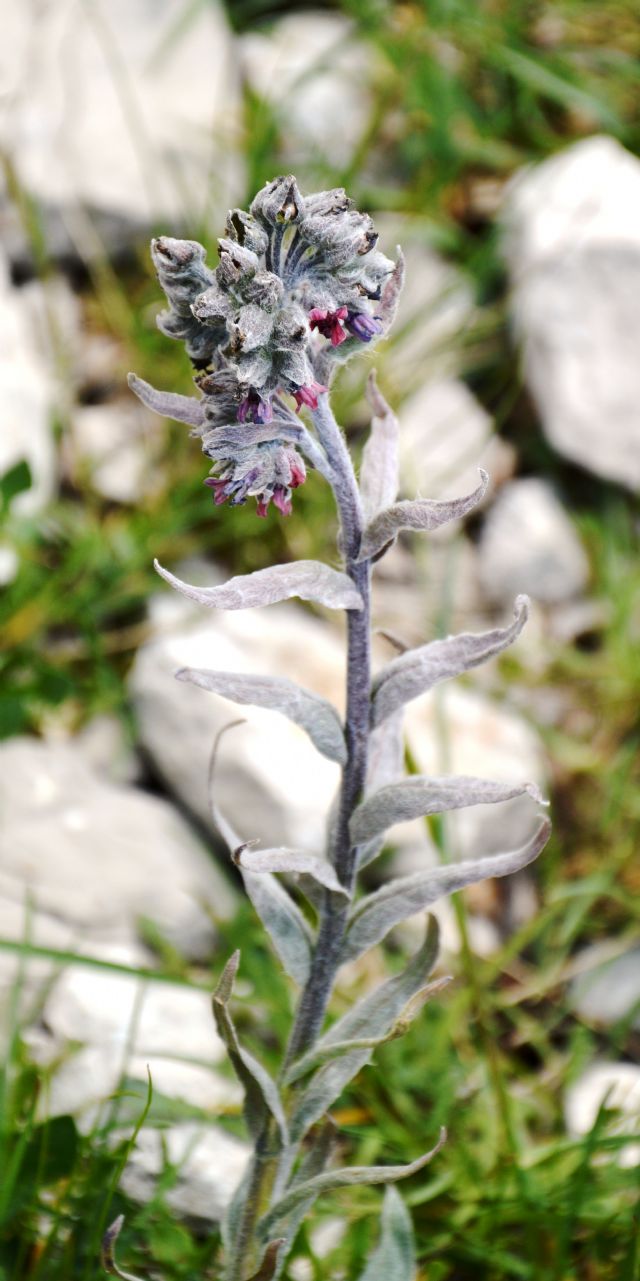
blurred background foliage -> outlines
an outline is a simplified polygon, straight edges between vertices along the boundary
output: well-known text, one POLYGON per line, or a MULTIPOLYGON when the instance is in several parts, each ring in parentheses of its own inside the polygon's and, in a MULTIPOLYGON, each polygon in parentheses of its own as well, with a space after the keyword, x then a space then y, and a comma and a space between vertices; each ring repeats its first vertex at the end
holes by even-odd
MULTIPOLYGON (((567 692, 571 713, 564 726, 543 728, 552 768, 555 838, 540 867, 542 910, 491 958, 480 960, 463 947, 460 979, 446 999, 428 1007, 408 1036, 381 1049, 376 1068, 361 1073, 337 1113, 351 1161, 404 1160, 420 1135, 446 1122, 453 1135, 442 1156, 407 1188, 419 1239, 421 1281, 633 1281, 640 1276, 637 1170, 613 1159, 622 1140, 603 1133, 604 1112, 587 1139, 569 1139, 563 1126, 561 1093, 591 1060, 609 1056, 636 1061, 640 1045, 632 1017, 603 1031, 575 1018, 566 988, 577 947, 613 936, 623 947, 637 938, 640 917, 638 719, 640 570, 637 557, 638 499, 560 458, 544 440, 523 381, 507 320, 507 279, 495 220, 504 186, 515 171, 593 133, 605 132, 640 153, 640 28, 636 0, 479 0, 424 0, 420 3, 348 0, 335 8, 349 16, 376 60, 371 117, 360 143, 343 169, 309 153, 300 176, 304 186, 346 185, 361 208, 410 217, 422 240, 463 272, 478 308, 461 338, 462 376, 518 453, 518 474, 550 477, 564 495, 589 553, 593 596, 607 604, 601 627, 573 646, 558 646, 543 681, 567 692)), ((124 678, 137 649, 150 633, 144 604, 157 585, 152 557, 169 564, 205 553, 237 573, 296 556, 334 559, 333 520, 326 491, 316 476, 297 494, 293 518, 257 522, 251 509, 213 512, 199 452, 176 425, 162 433, 156 483, 135 506, 104 499, 87 474, 66 472, 60 492, 43 514, 23 515, 13 501, 31 485, 27 464, 18 463, 0 480, 0 536, 17 549, 21 570, 0 597, 0 735, 75 731, 101 711, 115 712, 135 737, 124 678)), ((136 1209, 114 1190, 129 1142, 103 1131, 82 1138, 67 1117, 45 1126, 35 1121, 39 1083, 16 1031, 3 1077, 2 1118, 5 1159, 0 1216, 0 1275, 57 1281, 95 1277, 99 1228, 120 1209, 128 1215, 121 1253, 134 1270, 173 1281, 215 1274, 216 1240, 207 1242, 174 1219, 162 1200, 172 1172, 149 1205, 136 1209)), ((110 336, 118 347, 118 368, 188 393, 192 375, 183 352, 153 327, 160 293, 143 245, 72 271, 87 330, 110 336)), ((239 1017, 245 1034, 271 1067, 286 1033, 287 989, 265 972, 264 947, 248 908, 223 929, 222 955, 242 941, 245 978, 252 993, 239 1017)), ((286 127, 248 81, 243 88, 246 203, 263 182, 288 166, 286 127)), ((321 1262, 306 1229, 299 1244, 311 1279, 358 1276, 380 1200, 369 1190, 320 1208, 348 1216, 353 1231, 321 1262)), ((228 18, 238 35, 267 29, 274 18, 312 6, 228 0, 228 18)), ((34 252, 29 271, 46 281, 58 268, 49 260, 36 203, 17 187, 13 191, 34 252)), ((361 372, 343 379, 337 390, 338 410, 357 443, 364 427, 361 372)), ((506 683, 536 685, 514 653, 502 666, 506 683)), ((216 226, 189 227, 215 257, 216 226)), ((187 973, 177 958, 163 954, 161 973, 187 973)), ((62 402, 55 431, 61 450, 69 422, 62 402)), ((176 6, 180 21, 189 22, 193 6, 176 6)), ((52 333, 63 374, 64 346, 52 333)), ((134 1097, 132 1115, 138 1118, 145 1099, 134 1097)), ((465 908, 456 907, 464 938, 465 908)))

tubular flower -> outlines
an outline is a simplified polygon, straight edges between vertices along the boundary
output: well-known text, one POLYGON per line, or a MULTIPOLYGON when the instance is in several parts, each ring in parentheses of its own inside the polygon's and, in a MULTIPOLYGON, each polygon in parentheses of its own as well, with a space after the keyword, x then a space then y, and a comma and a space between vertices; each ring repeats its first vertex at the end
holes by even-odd
POLYGON ((196 242, 160 237, 152 242, 152 257, 170 307, 157 320, 164 334, 182 340, 197 370, 196 381, 201 397, 189 419, 205 450, 223 469, 211 480, 216 502, 243 503, 248 496, 257 496, 259 513, 264 515, 271 500, 286 514, 297 481, 267 479, 266 457, 275 471, 291 452, 291 433, 258 444, 247 442, 251 458, 230 460, 213 453, 216 429, 237 426, 249 429, 297 419, 283 397, 292 396, 298 412, 303 406, 315 412, 327 372, 326 359, 352 336, 344 351, 347 357, 358 342, 369 343, 383 331, 374 308, 395 265, 376 249, 377 236, 369 215, 359 213, 341 188, 303 196, 291 174, 266 183, 247 211, 235 209, 228 214, 224 236, 218 242, 219 262, 214 271, 206 265, 204 248, 196 242))
POLYGON ((257 514, 262 517, 266 516, 271 500, 284 516, 291 514, 292 507, 291 498, 292 490, 299 487, 306 480, 306 470, 303 460, 295 448, 277 440, 259 444, 243 451, 235 450, 229 456, 216 458, 214 473, 204 481, 213 491, 214 502, 218 505, 228 501, 231 506, 243 506, 249 497, 255 497, 257 502, 257 514))

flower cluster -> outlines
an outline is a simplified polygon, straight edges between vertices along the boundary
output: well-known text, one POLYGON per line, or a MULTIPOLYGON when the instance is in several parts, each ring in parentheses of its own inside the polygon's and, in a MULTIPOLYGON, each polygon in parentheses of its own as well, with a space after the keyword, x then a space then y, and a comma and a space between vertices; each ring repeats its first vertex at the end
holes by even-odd
POLYGON ((206 266, 204 248, 196 242, 162 237, 152 242, 152 256, 170 307, 158 320, 164 334, 182 340, 200 375, 195 379, 205 401, 206 433, 202 446, 216 464, 211 484, 216 502, 244 503, 248 496, 256 496, 258 514, 265 515, 271 499, 285 515, 291 508, 291 491, 305 479, 304 463, 291 444, 276 438, 255 446, 248 441, 241 455, 227 456, 219 450, 215 428, 238 424, 267 425, 292 412, 282 398, 291 395, 299 412, 302 406, 315 410, 326 385, 318 378, 317 361, 322 349, 336 349, 351 337, 354 348, 379 336, 383 327, 375 309, 394 264, 376 249, 377 236, 369 216, 359 213, 341 188, 303 197, 293 176, 275 178, 258 193, 248 212, 236 208, 227 215, 226 234, 218 243, 220 262, 214 272, 206 266))

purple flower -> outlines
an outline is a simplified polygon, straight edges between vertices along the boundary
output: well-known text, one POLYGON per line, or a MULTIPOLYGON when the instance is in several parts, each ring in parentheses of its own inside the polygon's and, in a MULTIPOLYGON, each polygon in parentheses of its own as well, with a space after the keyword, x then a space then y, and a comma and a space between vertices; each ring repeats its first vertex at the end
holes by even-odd
POLYGON ((346 325, 351 334, 363 342, 368 342, 382 331, 383 326, 381 321, 365 313, 356 313, 350 311, 347 316, 346 325))
POLYGON ((293 391, 293 395, 296 401, 296 407, 298 412, 303 404, 315 411, 318 407, 318 396, 328 391, 327 387, 313 380, 311 383, 299 387, 293 391))
POLYGON ((348 308, 343 306, 334 311, 320 308, 311 309, 308 317, 311 329, 317 329, 324 336, 329 338, 333 347, 340 345, 348 337, 341 323, 348 315, 348 308))
POLYGON ((230 456, 218 459, 216 463, 217 473, 207 478, 204 483, 213 490, 213 496, 216 506, 228 502, 230 506, 244 505, 249 497, 257 499, 257 516, 266 517, 271 500, 283 515, 290 515, 292 510, 291 492, 306 481, 306 468, 303 460, 294 447, 275 440, 242 451, 244 457, 230 456))
POLYGON ((237 414, 238 421, 242 423, 249 421, 260 425, 272 421, 273 411, 270 398, 261 396, 258 392, 251 389, 241 402, 237 414))

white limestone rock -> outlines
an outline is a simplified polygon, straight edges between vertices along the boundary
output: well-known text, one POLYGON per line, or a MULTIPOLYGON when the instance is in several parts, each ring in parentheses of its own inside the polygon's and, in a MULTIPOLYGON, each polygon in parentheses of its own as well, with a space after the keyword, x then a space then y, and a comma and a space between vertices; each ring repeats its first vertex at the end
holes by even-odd
POLYGON ((120 1181, 120 1187, 125 1194, 141 1204, 152 1199, 166 1159, 178 1170, 176 1183, 163 1195, 167 1204, 179 1214, 209 1227, 220 1220, 238 1183, 244 1174, 249 1158, 249 1147, 215 1127, 194 1122, 185 1122, 172 1126, 168 1131, 145 1127, 137 1136, 135 1145, 120 1181))
MULTIPOLYGON (((51 422, 55 400, 55 388, 51 368, 44 355, 31 322, 30 309, 21 290, 12 286, 4 256, 0 256, 0 401, 2 405, 2 429, 0 433, 0 476, 25 459, 31 471, 32 486, 12 500, 14 511, 31 515, 41 510, 55 493, 57 468, 51 422)), ((18 566, 11 557, 12 548, 8 544, 4 550, 4 577, 10 580, 18 566)))
POLYGON ((611 956, 613 944, 598 943, 582 950, 575 959, 574 964, 577 974, 570 987, 570 1002, 575 1013, 590 1024, 608 1026, 629 1018, 634 1029, 640 1030, 640 947, 621 954, 611 956))
POLYGON ((479 563, 481 582, 489 598, 498 603, 509 603, 520 592, 546 604, 561 603, 576 596, 586 587, 589 573, 587 558, 574 528, 551 487, 543 480, 529 478, 512 481, 501 490, 487 515, 480 540, 479 563))
POLYGON ((252 31, 240 37, 238 44, 244 71, 253 91, 275 114, 282 127, 283 157, 291 167, 308 166, 311 160, 339 169, 349 165, 366 130, 373 106, 373 100, 370 86, 374 71, 373 49, 358 39, 355 24, 343 14, 319 10, 286 14, 263 31, 252 31))
POLYGON ((36 910, 54 917, 73 929, 78 940, 130 939, 140 915, 153 919, 169 940, 189 957, 198 958, 209 953, 214 935, 212 919, 231 915, 236 898, 229 884, 183 818, 167 802, 130 787, 116 785, 95 774, 73 743, 48 743, 18 737, 0 745, 0 806, 3 816, 0 851, 4 885, 12 887, 11 899, 18 902, 30 895, 36 910))
MULTIPOLYGON (((226 1052, 214 1026, 209 993, 179 984, 142 978, 86 965, 73 964, 65 968, 48 995, 42 1011, 42 1021, 48 1036, 34 1047, 38 1058, 60 1057, 42 1100, 42 1115, 74 1114, 83 1129, 90 1129, 124 1076, 146 1082, 150 1073, 155 1094, 182 1101, 210 1113, 241 1105, 241 1093, 235 1081, 214 1071, 212 1066, 225 1062, 226 1052)), ((99 950, 100 959, 131 966, 148 965, 148 958, 138 946, 102 945, 99 950)))
POLYGON ((70 0, 28 0, 5 11, 0 67, 6 105, 0 127, 0 144, 10 158, 18 181, 45 211, 54 211, 59 249, 65 238, 89 258, 100 252, 101 238, 125 224, 133 228, 166 222, 170 228, 220 220, 242 187, 242 168, 236 143, 240 122, 240 90, 233 43, 222 5, 212 0, 180 21, 173 0, 98 0, 87 7, 70 0), (84 211, 100 214, 99 234, 84 211))
POLYGON ((567 1090, 564 1102, 565 1125, 570 1136, 578 1139, 591 1133, 602 1106, 608 1116, 601 1131, 602 1137, 628 1137, 628 1141, 615 1150, 609 1148, 605 1153, 596 1149, 598 1161, 615 1160, 621 1167, 630 1169, 640 1165, 640 1066, 626 1062, 599 1062, 590 1066, 567 1090))
POLYGON ((640 363, 637 357, 637 335, 640 328, 640 235, 637 212, 640 201, 640 161, 609 137, 593 137, 578 143, 536 167, 524 171, 508 186, 503 216, 505 253, 511 277, 512 316, 516 335, 522 346, 524 375, 537 406, 546 436, 560 453, 603 478, 619 482, 635 491, 640 487, 640 363))
POLYGON ((70 440, 67 452, 71 471, 77 480, 86 476, 95 490, 109 500, 121 503, 133 504, 158 489, 167 480, 159 469, 163 442, 166 436, 166 425, 131 396, 102 403, 76 406, 72 412, 70 440))
MULTIPOLYGON (((479 483, 478 469, 483 468, 489 473, 490 486, 483 503, 488 501, 493 490, 512 475, 515 463, 515 450, 494 434, 492 419, 460 379, 439 377, 425 383, 401 405, 399 416, 400 424, 401 471, 403 493, 409 497, 457 497, 472 491, 479 483)), ((450 537, 455 525, 444 526, 442 532, 450 537)))
MULTIPOLYGON (((265 609, 228 612, 195 610, 176 598, 160 597, 151 610, 160 634, 139 650, 129 681, 136 712, 140 743, 169 788, 203 823, 211 823, 207 781, 210 757, 216 735, 223 726, 239 718, 246 722, 225 736, 217 768, 217 801, 243 840, 257 839, 266 846, 286 845, 320 853, 324 849, 326 817, 339 782, 339 768, 317 752, 304 731, 278 713, 235 703, 173 678, 182 666, 285 676, 340 705, 343 696, 344 654, 339 640, 325 623, 293 605, 281 604, 265 609)), ((215 571, 207 570, 204 581, 215 582, 215 571)))
MULTIPOLYGON (((517 713, 456 682, 449 682, 432 693, 416 700, 407 706, 406 723, 407 742, 418 772, 432 775, 463 774, 510 782, 534 782, 544 791, 546 771, 541 743, 534 729, 517 713)), ((524 843, 531 834, 539 817, 538 807, 526 796, 502 804, 469 807, 444 815, 445 830, 449 835, 450 847, 449 856, 455 858, 475 858, 516 848, 524 843)), ((403 823, 405 842, 409 829, 415 830, 415 843, 424 846, 424 821, 418 820, 416 825, 403 823)))

